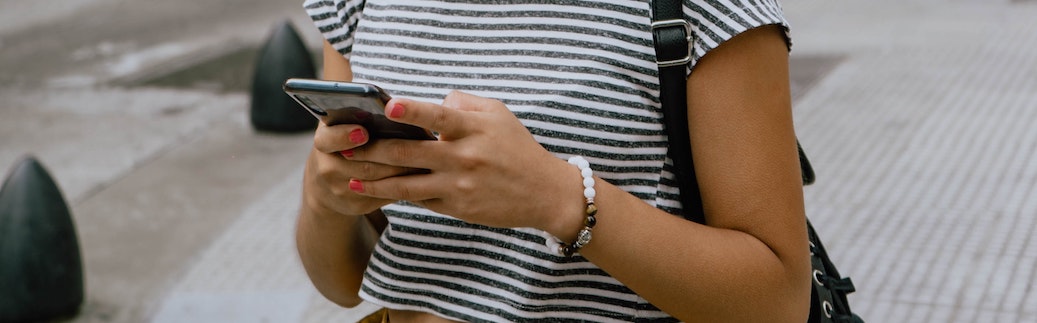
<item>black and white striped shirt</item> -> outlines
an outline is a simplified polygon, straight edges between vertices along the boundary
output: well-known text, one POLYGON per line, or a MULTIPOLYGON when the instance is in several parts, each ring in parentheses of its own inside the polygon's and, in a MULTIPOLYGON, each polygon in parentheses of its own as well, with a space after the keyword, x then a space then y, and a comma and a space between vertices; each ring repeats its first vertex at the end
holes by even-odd
MULTIPOLYGON (((394 95, 438 103, 452 89, 504 101, 544 147, 563 159, 575 154, 587 157, 598 176, 663 210, 675 212, 681 208, 667 158, 658 97, 659 86, 650 26, 650 4, 645 1, 610 0, 594 1, 565 0, 467 1, 307 0, 304 7, 326 39, 350 60, 355 81, 378 84, 394 95)), ((365 300, 386 307, 430 312, 452 319, 470 321, 674 321, 583 257, 562 258, 549 246, 552 236, 532 228, 498 229, 471 224, 402 202, 383 208, 390 222, 373 255, 360 292, 365 300)), ((776 0, 685 0, 685 15, 695 25, 694 60, 740 32, 767 24, 786 24, 776 0)))

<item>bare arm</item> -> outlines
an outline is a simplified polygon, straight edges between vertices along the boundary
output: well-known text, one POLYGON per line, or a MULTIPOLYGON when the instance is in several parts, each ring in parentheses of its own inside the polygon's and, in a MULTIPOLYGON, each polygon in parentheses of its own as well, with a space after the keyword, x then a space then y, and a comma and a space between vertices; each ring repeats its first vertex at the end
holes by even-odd
MULTIPOLYGON (((308 275, 315 286, 325 297, 342 306, 351 307, 361 303, 358 293, 363 272, 379 235, 386 225, 384 215, 375 207, 388 201, 360 203, 339 197, 350 192, 346 186, 351 175, 339 173, 350 165, 334 152, 352 148, 349 134, 358 127, 347 125, 325 128, 322 124, 315 135, 315 142, 306 166, 303 185, 303 200, 297 224, 296 237, 298 252, 308 275), (365 216, 361 216, 372 207, 376 208, 365 216)), ((349 62, 329 44, 324 44, 323 79, 347 81, 352 79, 349 62)), ((380 176, 368 175, 374 179, 380 176)))
POLYGON ((648 209, 644 203, 612 186, 602 187, 598 197, 600 213, 594 241, 582 252, 585 256, 660 308, 688 322, 805 322, 809 298, 809 265, 802 192, 789 97, 787 49, 776 25, 745 32, 717 48, 699 62, 688 83, 689 120, 696 171, 701 189, 708 226, 703 226, 648 209))
MULTIPOLYGON (((696 168, 709 227, 673 216, 602 180, 596 181, 598 214, 593 240, 580 253, 665 312, 687 322, 803 322, 807 319, 809 297, 809 263, 802 192, 791 113, 787 49, 778 27, 772 26, 750 30, 724 43, 700 61, 689 81, 689 121, 696 168)), ((403 99, 390 100, 388 114, 394 120, 439 131, 441 141, 387 141, 385 146, 357 149, 349 159, 427 169, 431 173, 373 181, 355 180, 354 191, 366 196, 414 201, 432 210, 472 222, 499 227, 536 227, 571 242, 584 221, 581 179, 573 167, 544 150, 502 102, 456 92, 446 96, 442 105, 403 99), (536 171, 529 171, 528 165, 537 165, 536 171), (406 158, 419 154, 427 158, 406 158), (532 191, 537 199, 528 199, 532 191)))

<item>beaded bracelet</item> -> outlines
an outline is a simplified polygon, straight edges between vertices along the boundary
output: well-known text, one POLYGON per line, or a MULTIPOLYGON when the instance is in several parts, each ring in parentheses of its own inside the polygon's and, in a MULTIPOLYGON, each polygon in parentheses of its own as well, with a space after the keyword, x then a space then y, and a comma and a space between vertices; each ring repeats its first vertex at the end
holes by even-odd
POLYGON ((568 159, 568 163, 576 166, 580 170, 583 181, 584 191, 584 196, 586 200, 586 204, 584 226, 579 232, 577 236, 577 240, 571 244, 561 242, 558 248, 558 252, 566 257, 570 257, 580 249, 591 241, 592 237, 592 230, 596 223, 596 218, 597 208, 594 202, 594 198, 596 194, 594 187, 595 182, 589 162, 581 156, 574 156, 568 159))

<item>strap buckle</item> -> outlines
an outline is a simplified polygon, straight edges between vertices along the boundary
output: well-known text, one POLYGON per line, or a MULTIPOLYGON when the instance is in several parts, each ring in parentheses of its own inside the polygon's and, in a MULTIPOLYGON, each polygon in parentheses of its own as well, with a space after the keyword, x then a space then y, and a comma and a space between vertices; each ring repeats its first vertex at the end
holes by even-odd
POLYGON ((653 33, 659 29, 674 27, 682 27, 684 30, 685 39, 687 48, 687 55, 682 58, 664 61, 659 61, 657 56, 657 65, 660 67, 669 67, 689 64, 692 59, 692 44, 691 46, 692 38, 692 29, 691 25, 688 21, 681 19, 673 19, 669 20, 653 21, 651 25, 653 33))

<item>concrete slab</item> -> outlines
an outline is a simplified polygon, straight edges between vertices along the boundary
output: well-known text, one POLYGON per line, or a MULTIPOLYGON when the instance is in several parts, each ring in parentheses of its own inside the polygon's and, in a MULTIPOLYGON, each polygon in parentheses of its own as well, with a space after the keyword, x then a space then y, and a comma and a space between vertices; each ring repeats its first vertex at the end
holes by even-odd
MULTIPOLYGON (((286 136, 257 135, 244 123, 218 122, 195 136, 187 139, 105 187, 74 207, 84 259, 88 304, 81 317, 87 320, 129 322, 145 320, 155 313, 160 302, 204 250, 268 189, 296 171, 305 159, 312 139, 308 135, 286 136)), ((286 205, 297 205, 299 199, 278 201, 286 205)))
MULTIPOLYGON (((43 10, 36 5, 4 3, 3 7, 12 9, 8 15, 21 13, 28 18, 13 19, 12 25, 0 25, 0 71, 0 83, 9 88, 20 87, 34 88, 50 85, 66 85, 85 86, 102 85, 124 77, 138 77, 155 69, 213 51, 223 51, 244 44, 255 46, 264 39, 276 22, 290 20, 301 26, 312 26, 301 7, 301 1, 266 1, 234 0, 217 2, 198 0, 189 0, 174 2, 143 2, 128 0, 76 0, 69 3, 69 8, 50 8, 43 10), (39 18, 23 14, 30 9, 42 13, 39 18)), ((309 42, 316 46, 320 44, 318 34, 307 34, 309 42)))
POLYGON ((185 274, 172 286, 154 320, 162 322, 214 322, 243 321, 254 322, 264 320, 271 322, 353 322, 376 309, 367 303, 354 309, 343 309, 320 296, 312 286, 300 264, 294 245, 294 226, 298 204, 301 197, 301 165, 297 165, 286 176, 266 188, 213 242, 192 261, 185 274), (273 303, 256 295, 273 298, 278 303, 273 303))
POLYGON ((42 90, 0 89, 0 166, 12 165, 21 155, 34 154, 50 168, 69 201, 74 204, 87 198, 114 181, 190 138, 196 136, 221 120, 243 125, 247 117, 246 98, 242 95, 215 95, 208 93, 158 89, 84 88, 63 88, 42 90))
POLYGON ((295 322, 300 320, 306 308, 306 301, 309 295, 308 291, 287 292, 277 293, 248 291, 217 294, 211 293, 196 293, 174 294, 169 297, 161 310, 152 321, 156 323, 200 322, 238 322, 242 323, 261 322, 295 322))

